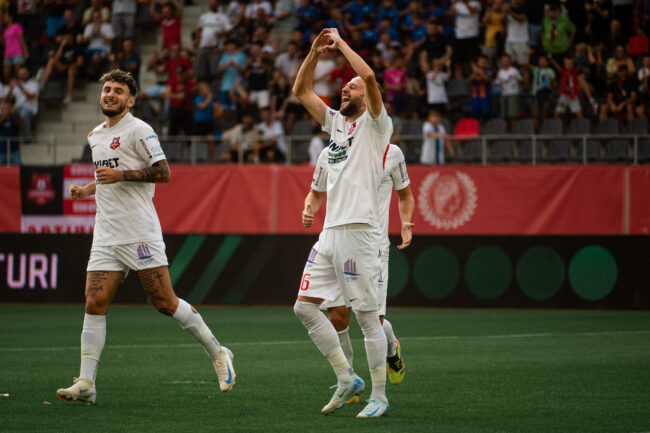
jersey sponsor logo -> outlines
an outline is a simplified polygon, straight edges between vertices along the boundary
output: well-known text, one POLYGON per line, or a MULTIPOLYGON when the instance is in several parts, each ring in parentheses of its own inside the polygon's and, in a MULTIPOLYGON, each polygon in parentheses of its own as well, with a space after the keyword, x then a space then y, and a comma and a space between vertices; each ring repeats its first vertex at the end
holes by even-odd
POLYGON ((27 198, 42 206, 43 205, 53 200, 56 195, 56 191, 52 187, 51 174, 47 173, 43 174, 38 174, 34 173, 32 176, 32 182, 31 189, 27 193, 27 198))
POLYGON ((145 136, 145 141, 147 141, 151 139, 157 139, 158 137, 158 136, 154 134, 155 135, 150 135, 146 137, 145 136))
POLYGON ((436 172, 428 174, 423 180, 418 192, 418 208, 424 219, 436 228, 445 230, 456 229, 462 226, 472 218, 477 208, 477 188, 471 177, 463 172, 457 171, 453 174, 443 174, 436 172))
POLYGON ((136 251, 138 255, 138 260, 144 264, 148 264, 152 262, 153 260, 153 254, 150 252, 149 247, 146 243, 143 243, 138 245, 136 251))
POLYGON ((114 150, 120 146, 120 137, 114 137, 112 140, 111 145, 110 143, 110 148, 114 150))
POLYGON ((143 148, 147 154, 149 159, 152 159, 152 156, 150 152, 143 139, 141 139, 139 140, 143 148))
POLYGON ((319 167, 318 173, 315 172, 314 175, 312 184, 315 185, 319 185, 323 172, 323 167, 319 167))
POLYGON ((99 167, 106 167, 115 168, 119 167, 119 158, 111 158, 107 159, 95 161, 94 162, 95 170, 99 167))
POLYGON ((402 183, 404 183, 408 181, 408 175, 406 169, 406 164, 405 160, 403 160, 398 164, 401 179, 402 183))
POLYGON ((353 259, 349 259, 344 262, 344 276, 345 280, 349 282, 358 280, 357 279, 360 274, 356 272, 356 263, 353 259))
POLYGON ((335 141, 331 140, 330 141, 328 153, 328 163, 338 163, 347 160, 348 157, 347 152, 352 146, 353 138, 355 137, 350 137, 342 144, 337 144, 335 141))

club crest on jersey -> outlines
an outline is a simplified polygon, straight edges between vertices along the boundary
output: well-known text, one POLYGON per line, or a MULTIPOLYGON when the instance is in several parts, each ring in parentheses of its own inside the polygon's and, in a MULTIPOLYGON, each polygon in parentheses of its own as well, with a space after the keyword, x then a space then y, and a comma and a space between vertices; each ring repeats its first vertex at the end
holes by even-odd
POLYGON ((349 282, 354 281, 356 281, 359 275, 361 275, 356 272, 356 263, 353 259, 349 259, 344 262, 344 272, 345 280, 349 282))
POLYGON ((118 147, 119 147, 121 143, 120 142, 120 137, 114 137, 110 145, 110 148, 114 150, 118 147))

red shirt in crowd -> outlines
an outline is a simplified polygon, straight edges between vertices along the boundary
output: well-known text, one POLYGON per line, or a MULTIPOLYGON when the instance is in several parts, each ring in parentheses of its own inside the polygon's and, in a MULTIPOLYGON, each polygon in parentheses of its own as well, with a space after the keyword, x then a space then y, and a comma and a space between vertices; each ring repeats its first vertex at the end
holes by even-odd
POLYGON ((179 16, 175 16, 171 18, 162 18, 158 21, 161 27, 162 37, 162 47, 170 47, 175 43, 181 44, 181 20, 179 16))

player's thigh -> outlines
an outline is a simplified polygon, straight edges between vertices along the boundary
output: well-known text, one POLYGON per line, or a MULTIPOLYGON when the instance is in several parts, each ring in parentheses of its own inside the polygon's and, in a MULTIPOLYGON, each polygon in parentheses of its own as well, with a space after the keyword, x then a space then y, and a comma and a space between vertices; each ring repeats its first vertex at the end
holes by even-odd
POLYGON ((173 290, 167 265, 158 267, 142 269, 137 271, 141 284, 151 301, 153 306, 162 313, 171 316, 175 312, 178 305, 178 299, 173 290))
POLYGON ((90 314, 105 315, 125 274, 121 271, 88 270, 87 274, 85 291, 86 303, 86 313, 90 314))

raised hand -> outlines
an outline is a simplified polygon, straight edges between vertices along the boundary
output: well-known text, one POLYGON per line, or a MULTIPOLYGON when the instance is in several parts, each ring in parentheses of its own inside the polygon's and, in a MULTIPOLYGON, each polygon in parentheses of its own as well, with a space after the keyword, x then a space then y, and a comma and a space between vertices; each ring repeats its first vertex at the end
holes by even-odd
POLYGON ((331 40, 326 33, 328 29, 323 29, 320 33, 314 40, 312 43, 311 49, 318 54, 322 54, 326 52, 330 47, 331 40))
POLYGON ((324 29, 323 31, 332 43, 328 48, 330 48, 339 49, 343 41, 337 29, 338 28, 327 28, 329 29, 324 29))

